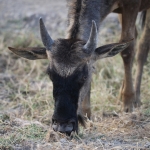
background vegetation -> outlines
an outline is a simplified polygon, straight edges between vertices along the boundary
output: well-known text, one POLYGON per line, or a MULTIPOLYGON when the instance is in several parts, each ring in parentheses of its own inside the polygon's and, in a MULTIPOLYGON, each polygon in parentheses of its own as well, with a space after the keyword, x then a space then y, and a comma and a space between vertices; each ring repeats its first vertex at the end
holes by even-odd
MULTIPOLYGON (((41 60, 31 61, 20 58, 8 51, 8 46, 20 47, 37 46, 42 45, 39 35, 38 18, 43 16, 50 33, 54 39, 59 37, 64 37, 67 21, 67 10, 65 0, 48 0, 32 2, 28 0, 17 1, 8 0, 6 1, 0 0, 0 17, 1 21, 0 28, 0 149, 15 149, 19 150, 24 149, 43 149, 47 150, 52 149, 76 149, 80 150, 95 149, 149 149, 150 147, 150 94, 149 90, 150 86, 150 82, 149 78, 150 72, 150 67, 149 58, 145 65, 143 79, 141 89, 142 94, 141 96, 143 105, 140 109, 134 110, 134 112, 130 114, 126 114, 121 111, 121 106, 122 102, 118 99, 119 91, 123 79, 124 73, 121 57, 118 55, 114 57, 100 60, 96 63, 96 70, 94 75, 93 73, 91 97, 92 120, 87 120, 87 126, 85 129, 80 127, 79 135, 74 134, 72 139, 58 133, 53 132, 50 127, 54 104, 52 93, 52 84, 47 75, 46 74, 46 69, 48 65, 48 60, 41 60)), ((116 14, 111 14, 106 19, 101 26, 98 45, 102 45, 119 41, 121 28, 118 21, 116 14)), ((134 63, 133 70, 133 76, 135 73, 136 67, 136 63, 134 63)), ((139 33, 141 32, 138 25, 139 33)))

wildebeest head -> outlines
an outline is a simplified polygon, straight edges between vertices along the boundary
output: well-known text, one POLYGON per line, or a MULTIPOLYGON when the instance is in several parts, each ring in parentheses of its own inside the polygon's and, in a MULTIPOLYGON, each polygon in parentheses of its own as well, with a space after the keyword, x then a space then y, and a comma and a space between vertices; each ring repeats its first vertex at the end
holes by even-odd
MULTIPOLYGON (((52 126, 54 130, 60 132, 69 134, 73 131, 78 131, 78 120, 82 120, 82 116, 77 116, 78 103, 79 97, 81 93, 83 88, 86 95, 86 83, 90 82, 92 71, 92 65, 97 59, 113 56, 123 50, 129 45, 131 41, 126 42, 122 43, 117 43, 111 44, 96 48, 97 30, 96 24, 93 20, 90 35, 87 41, 84 41, 80 39, 64 39, 52 40, 46 29, 42 19, 40 19, 40 26, 41 36, 43 43, 45 47, 40 47, 20 48, 16 48, 8 47, 11 51, 20 56, 31 60, 40 59, 49 59, 50 63, 47 69, 47 73, 53 83, 53 95, 55 102, 54 113, 52 119, 52 126)), ((84 125, 83 121, 80 122, 84 125)))

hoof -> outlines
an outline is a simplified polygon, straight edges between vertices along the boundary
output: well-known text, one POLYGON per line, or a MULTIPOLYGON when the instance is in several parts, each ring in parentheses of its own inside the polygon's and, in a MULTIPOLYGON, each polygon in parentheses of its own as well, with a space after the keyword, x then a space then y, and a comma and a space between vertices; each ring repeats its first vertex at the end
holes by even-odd
POLYGON ((124 105, 123 110, 124 112, 128 113, 133 112, 133 105, 132 104, 130 105, 124 105))
POLYGON ((133 103, 135 108, 139 108, 142 104, 143 103, 139 100, 140 101, 136 101, 133 103))

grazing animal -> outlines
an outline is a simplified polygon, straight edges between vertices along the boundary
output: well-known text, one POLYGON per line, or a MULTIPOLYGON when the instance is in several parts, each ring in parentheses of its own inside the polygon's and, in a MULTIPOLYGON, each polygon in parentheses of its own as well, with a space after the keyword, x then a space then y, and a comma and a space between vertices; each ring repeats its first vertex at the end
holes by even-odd
MULTIPOLYGON (((55 103, 54 112, 52 118, 52 128, 57 131, 70 135, 71 132, 74 131, 78 132, 78 121, 84 126, 84 122, 82 116, 86 114, 90 118, 91 114, 90 105, 90 95, 91 79, 93 68, 93 63, 101 58, 112 57, 120 52, 124 63, 125 73, 123 85, 121 91, 121 97, 123 101, 124 105, 124 111, 128 112, 132 111, 133 103, 139 104, 140 102, 139 98, 135 96, 132 80, 132 65, 134 54, 134 41, 129 39, 136 38, 136 34, 135 22, 138 12, 149 8, 150 4, 149 0, 79 0, 69 0, 68 3, 69 10, 68 13, 68 28, 66 32, 66 38, 62 39, 53 40, 48 33, 42 19, 40 19, 40 28, 41 36, 43 43, 45 47, 16 48, 8 47, 11 51, 20 56, 31 60, 40 59, 49 59, 50 63, 47 69, 47 73, 49 76, 53 84, 53 95, 55 103), (101 23, 106 16, 113 11, 121 14, 122 18, 122 30, 121 39, 119 43, 115 43, 99 47, 96 47, 97 41, 97 34, 101 23)), ((140 82, 137 82, 138 87, 139 86, 140 82)), ((140 72, 137 76, 139 77, 140 72)))

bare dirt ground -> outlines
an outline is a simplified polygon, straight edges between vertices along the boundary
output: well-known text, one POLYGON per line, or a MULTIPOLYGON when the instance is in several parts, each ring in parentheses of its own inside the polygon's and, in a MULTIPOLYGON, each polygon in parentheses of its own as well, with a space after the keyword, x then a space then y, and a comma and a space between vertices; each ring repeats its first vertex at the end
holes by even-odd
MULTIPOLYGON (((46 75, 45 71, 48 64, 48 60, 29 61, 18 57, 8 51, 7 46, 13 46, 18 47, 37 46, 41 45, 39 33, 39 26, 38 21, 40 16, 43 18, 50 33, 54 39, 64 37, 67 24, 67 9, 65 0, 33 0, 0 0, 0 82, 0 149, 31 150, 46 150, 55 149, 59 150, 63 149, 68 150, 72 149, 79 150, 99 150, 103 149, 120 150, 141 150, 150 149, 150 91, 149 93, 150 82, 149 78, 150 70, 149 59, 145 67, 145 72, 143 77, 142 90, 142 96, 143 104, 141 108, 130 114, 125 114, 121 112, 121 103, 118 99, 117 95, 123 78, 123 67, 122 62, 119 56, 100 61, 97 64, 96 74, 93 75, 92 88, 91 94, 92 120, 88 120, 85 129, 81 127, 78 135, 73 134, 71 138, 52 131, 50 127, 51 121, 50 119, 53 112, 52 84, 46 75)), ((102 24, 99 36, 99 45, 118 41, 120 36, 120 27, 116 14, 110 14, 102 24)), ((136 64, 133 68, 133 73, 135 73, 136 64)))

